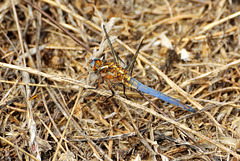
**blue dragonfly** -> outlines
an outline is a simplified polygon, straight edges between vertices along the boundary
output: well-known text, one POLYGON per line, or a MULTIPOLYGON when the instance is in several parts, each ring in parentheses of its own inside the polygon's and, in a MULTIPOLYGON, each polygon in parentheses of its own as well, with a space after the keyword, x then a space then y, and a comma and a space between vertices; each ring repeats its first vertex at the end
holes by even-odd
POLYGON ((125 86, 127 86, 137 90, 137 91, 145 93, 160 99, 164 101, 179 107, 183 109, 191 112, 195 112, 195 110, 191 106, 187 105, 180 101, 174 98, 164 94, 143 84, 131 76, 132 70, 141 46, 142 42, 142 40, 131 62, 126 68, 122 68, 120 65, 120 61, 123 62, 120 58, 116 53, 112 46, 111 42, 104 26, 103 25, 103 29, 105 33, 107 39, 114 59, 114 62, 110 62, 100 59, 96 58, 92 59, 88 62, 88 67, 89 71, 94 73, 100 75, 96 89, 102 82, 104 82, 105 81, 111 90, 112 94, 109 98, 113 96, 114 95, 114 91, 111 85, 111 83, 120 83, 123 85, 124 95, 127 97, 125 94, 125 86))

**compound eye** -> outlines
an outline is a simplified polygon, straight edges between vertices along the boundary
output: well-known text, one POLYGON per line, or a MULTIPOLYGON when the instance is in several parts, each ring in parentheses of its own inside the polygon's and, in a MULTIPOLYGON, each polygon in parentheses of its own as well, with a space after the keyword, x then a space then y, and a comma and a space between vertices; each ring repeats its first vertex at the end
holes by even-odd
POLYGON ((94 60, 90 60, 88 64, 88 69, 90 69, 92 71, 93 70, 95 65, 95 61, 94 60))

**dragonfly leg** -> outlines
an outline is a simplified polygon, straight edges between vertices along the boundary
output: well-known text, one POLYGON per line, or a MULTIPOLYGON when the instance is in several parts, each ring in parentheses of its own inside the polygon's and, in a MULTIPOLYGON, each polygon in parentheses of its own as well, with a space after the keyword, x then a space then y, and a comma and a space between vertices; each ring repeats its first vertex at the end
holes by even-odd
POLYGON ((95 88, 87 88, 90 89, 99 89, 97 88, 101 85, 100 84, 104 83, 104 81, 101 77, 99 78, 98 79, 97 83, 93 83, 96 84, 97 84, 95 88))
POLYGON ((107 98, 106 101, 114 96, 115 94, 114 90, 112 86, 109 81, 106 80, 106 82, 108 86, 112 93, 112 95, 107 98))
POLYGON ((115 92, 111 89, 110 89, 112 93, 112 95, 106 98, 108 99, 104 100, 106 101, 111 98, 115 95, 115 92))
POLYGON ((125 92, 126 90, 125 84, 121 83, 120 83, 123 87, 123 93, 126 99, 130 100, 127 96, 125 92))

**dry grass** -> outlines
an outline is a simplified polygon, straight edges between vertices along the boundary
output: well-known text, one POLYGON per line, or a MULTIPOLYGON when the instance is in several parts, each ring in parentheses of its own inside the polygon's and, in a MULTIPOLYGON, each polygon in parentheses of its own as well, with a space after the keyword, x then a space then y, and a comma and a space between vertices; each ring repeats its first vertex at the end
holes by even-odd
POLYGON ((71 34, 81 41, 82 45, 77 43, 48 18, 42 15, 24 1, 10 0, 0 1, 0 52, 1 56, 0 67, 1 76, 0 113, 0 160, 101 160, 230 160, 240 159, 240 96, 240 74, 239 70, 240 62, 240 37, 239 30, 240 2, 233 0, 198 0, 187 1, 183 0, 169 0, 103 1, 89 1, 81 0, 63 1, 41 0, 34 3, 59 23, 71 34), (126 93, 130 100, 123 98, 122 86, 116 86, 116 95, 112 98, 105 101, 111 93, 104 83, 97 90, 89 89, 88 80, 87 63, 91 58, 104 56, 109 61, 113 61, 110 51, 104 38, 101 26, 103 22, 109 27, 111 40, 115 49, 126 64, 130 62, 143 36, 144 40, 133 73, 133 77, 145 84, 157 90, 179 99, 195 108, 198 112, 193 114, 149 96, 150 102, 135 91, 127 89, 126 93))

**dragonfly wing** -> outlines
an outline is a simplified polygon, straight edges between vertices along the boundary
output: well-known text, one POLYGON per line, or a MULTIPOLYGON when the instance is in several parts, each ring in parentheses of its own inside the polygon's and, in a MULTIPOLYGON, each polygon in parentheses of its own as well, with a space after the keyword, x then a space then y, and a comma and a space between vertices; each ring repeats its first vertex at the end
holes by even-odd
POLYGON ((120 64, 120 62, 124 64, 125 64, 122 60, 118 55, 114 49, 111 42, 108 34, 106 30, 105 25, 103 25, 103 30, 108 41, 111 51, 111 53, 114 59, 114 62, 120 64))
POLYGON ((131 88, 133 88, 142 92, 158 98, 164 101, 179 107, 183 109, 191 112, 196 112, 194 111, 196 110, 191 107, 176 99, 164 94, 149 87, 144 85, 135 79, 131 77, 128 83, 129 83, 131 88))
POLYGON ((132 59, 131 63, 125 68, 128 72, 129 70, 130 76, 132 76, 132 72, 133 70, 134 64, 136 61, 136 59, 139 53, 139 51, 141 47, 143 40, 143 38, 142 38, 136 52, 133 58, 132 59))

